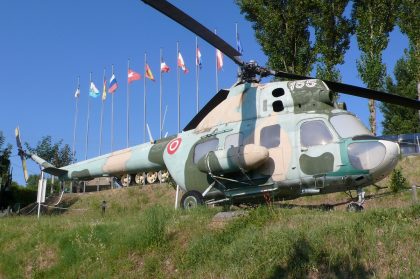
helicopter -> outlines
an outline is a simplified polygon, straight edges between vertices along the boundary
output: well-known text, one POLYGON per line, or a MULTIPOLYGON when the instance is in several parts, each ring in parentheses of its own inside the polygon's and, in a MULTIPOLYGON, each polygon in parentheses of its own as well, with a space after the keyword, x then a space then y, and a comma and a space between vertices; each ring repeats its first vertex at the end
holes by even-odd
POLYGON ((341 83, 317 79, 286 72, 272 70, 258 65, 255 61, 245 62, 241 60, 241 53, 190 16, 165 0, 141 0, 146 4, 159 11, 185 27, 218 49, 235 62, 241 69, 236 83, 228 90, 222 89, 199 111, 180 133, 58 168, 34 154, 28 154, 22 148, 18 129, 16 137, 22 162, 29 157, 39 164, 44 172, 57 176, 61 180, 83 181, 98 177, 117 177, 126 173, 133 174, 140 172, 167 170, 175 182, 184 192, 180 203, 182 208, 191 208, 205 204, 256 204, 271 200, 286 200, 308 195, 316 195, 353 190, 357 190, 360 202, 349 204, 356 209, 363 209, 364 194, 363 188, 373 184, 387 176, 397 164, 400 153, 399 144, 374 137, 355 115, 347 110, 344 104, 337 103, 333 93, 337 92, 420 109, 420 101, 406 98, 397 95, 341 83), (261 83, 261 78, 270 76, 288 80, 261 83))

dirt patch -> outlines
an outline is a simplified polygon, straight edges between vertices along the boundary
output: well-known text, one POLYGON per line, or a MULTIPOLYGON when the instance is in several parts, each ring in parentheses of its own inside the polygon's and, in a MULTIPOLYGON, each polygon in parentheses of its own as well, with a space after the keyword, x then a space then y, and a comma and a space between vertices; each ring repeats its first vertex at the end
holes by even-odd
POLYGON ((34 276, 34 272, 42 270, 46 270, 50 268, 56 264, 57 262, 57 251, 51 247, 45 247, 45 245, 38 245, 35 249, 35 254, 34 256, 30 258, 30 262, 26 265, 25 270, 25 278, 33 278, 34 276))

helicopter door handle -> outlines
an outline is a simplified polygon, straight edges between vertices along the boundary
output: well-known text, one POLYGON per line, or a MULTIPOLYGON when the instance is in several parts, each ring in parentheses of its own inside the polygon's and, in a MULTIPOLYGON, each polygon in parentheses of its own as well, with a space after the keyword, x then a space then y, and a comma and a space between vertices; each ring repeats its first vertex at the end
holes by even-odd
POLYGON ((305 152, 309 150, 308 149, 307 147, 301 147, 301 152, 305 152))

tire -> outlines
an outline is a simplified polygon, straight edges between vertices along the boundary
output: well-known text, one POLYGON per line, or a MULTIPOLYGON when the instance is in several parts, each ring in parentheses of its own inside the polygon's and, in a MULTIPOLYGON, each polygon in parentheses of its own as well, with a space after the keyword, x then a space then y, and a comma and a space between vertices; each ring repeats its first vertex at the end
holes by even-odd
POLYGON ((190 209, 195 208, 204 204, 204 199, 201 193, 197 191, 193 190, 191 191, 189 191, 182 196, 181 203, 181 208, 186 209, 190 209))
POLYGON ((354 202, 353 202, 347 205, 347 211, 350 212, 360 212, 364 209, 363 206, 360 205, 354 202))

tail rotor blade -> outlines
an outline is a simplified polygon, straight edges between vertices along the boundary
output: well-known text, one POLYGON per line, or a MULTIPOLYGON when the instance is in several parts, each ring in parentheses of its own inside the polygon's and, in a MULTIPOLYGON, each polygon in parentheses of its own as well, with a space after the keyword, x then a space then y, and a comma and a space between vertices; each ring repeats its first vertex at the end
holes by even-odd
POLYGON ((16 127, 15 132, 16 141, 18 149, 18 155, 19 155, 21 159, 24 176, 25 182, 27 182, 28 178, 28 174, 26 160, 26 154, 24 150, 23 149, 20 137, 20 134, 19 127, 16 127))

